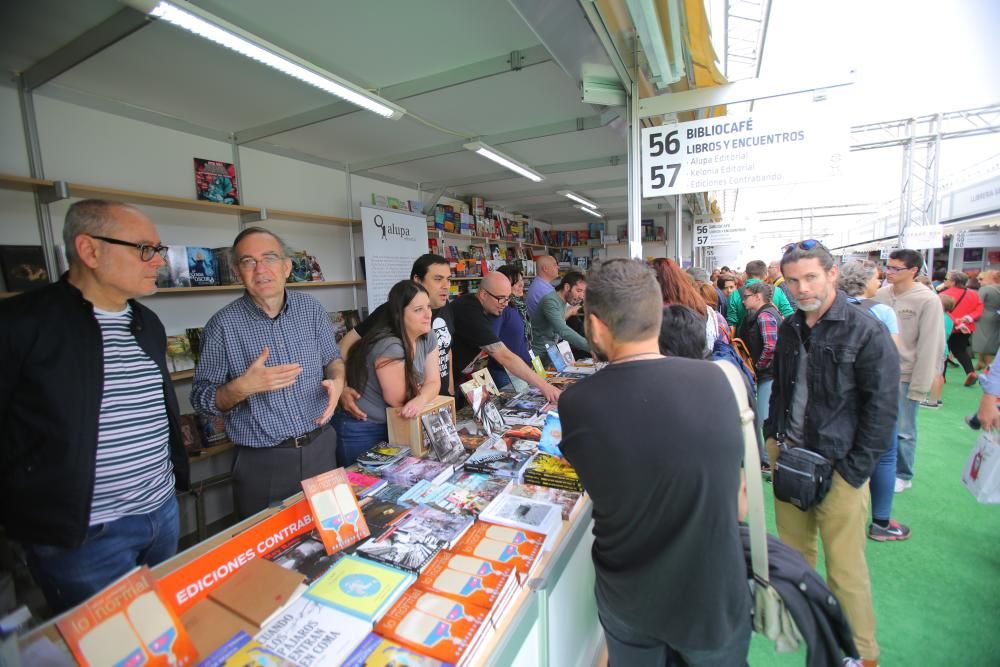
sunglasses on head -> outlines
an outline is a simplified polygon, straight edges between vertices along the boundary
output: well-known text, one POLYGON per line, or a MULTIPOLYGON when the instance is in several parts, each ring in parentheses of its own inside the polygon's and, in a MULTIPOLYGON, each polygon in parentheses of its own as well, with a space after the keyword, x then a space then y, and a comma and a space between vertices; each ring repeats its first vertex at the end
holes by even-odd
POLYGON ((805 240, 788 244, 782 247, 782 254, 786 254, 794 249, 810 250, 818 246, 822 246, 819 240, 812 239, 805 240))

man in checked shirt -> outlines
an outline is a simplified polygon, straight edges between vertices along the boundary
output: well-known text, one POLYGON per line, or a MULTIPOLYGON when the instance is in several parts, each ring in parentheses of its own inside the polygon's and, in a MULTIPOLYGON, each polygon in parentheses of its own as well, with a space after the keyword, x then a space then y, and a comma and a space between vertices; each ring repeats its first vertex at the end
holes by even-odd
POLYGON ((202 334, 200 359, 195 372, 190 402, 198 413, 224 416, 227 435, 238 448, 233 469, 237 512, 242 519, 300 491, 300 481, 336 467, 336 433, 328 424, 344 386, 344 366, 328 313, 314 297, 284 288, 292 267, 289 250, 279 237, 264 228, 248 227, 235 238, 230 257, 246 289, 245 294, 213 315, 202 334))
MULTIPOLYGON (((772 301, 774 286, 763 282, 753 282, 744 286, 741 295, 746 314, 737 336, 748 345, 757 380, 757 398, 756 427, 759 432, 768 416, 773 377, 772 365, 779 326, 783 318, 772 301)), ((762 460, 762 469, 767 470, 768 463, 764 452, 762 460)))

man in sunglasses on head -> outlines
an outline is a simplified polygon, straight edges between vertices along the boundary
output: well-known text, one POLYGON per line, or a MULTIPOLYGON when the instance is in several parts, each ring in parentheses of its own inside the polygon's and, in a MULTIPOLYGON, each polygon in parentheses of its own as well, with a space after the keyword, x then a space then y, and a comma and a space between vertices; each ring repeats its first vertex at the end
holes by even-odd
POLYGON ((157 269, 165 265, 166 251, 152 222, 137 209, 114 201, 81 200, 68 209, 62 234, 70 269, 55 283, 0 302, 0 359, 0 431, 4 438, 0 451, 0 517, 8 535, 23 545, 29 568, 54 614, 75 606, 137 566, 158 564, 175 554, 179 529, 176 489, 188 487, 188 464, 180 431, 178 406, 165 361, 165 330, 157 316, 135 299, 155 293, 157 269))
POLYGON ((763 429, 772 468, 776 524, 781 540, 801 553, 814 569, 817 563, 819 539, 823 545, 828 582, 849 620, 856 645, 866 667, 876 667, 879 656, 870 579, 864 553, 870 500, 867 482, 890 444, 897 411, 896 389, 899 378, 899 357, 886 327, 865 308, 850 304, 845 293, 837 289, 839 271, 829 251, 814 239, 785 246, 781 270, 798 304, 798 310, 780 325, 772 364, 773 382, 769 413, 763 429), (823 471, 818 478, 796 462, 806 460, 823 471))
MULTIPOLYGON (((512 292, 512 287, 508 278, 500 272, 492 272, 483 277, 478 292, 465 294, 452 303, 455 331, 453 342, 453 354, 455 381, 456 387, 467 380, 462 373, 476 358, 481 351, 487 354, 508 372, 536 388, 553 404, 557 401, 560 393, 558 389, 544 380, 516 354, 507 347, 498 337, 494 323, 508 305, 512 292)), ((459 406, 464 405, 464 394, 456 390, 456 401, 459 406)))
POLYGON ((336 468, 336 432, 328 425, 346 381, 344 363, 335 340, 332 323, 324 307, 311 295, 285 289, 292 268, 291 251, 275 233, 260 227, 247 227, 235 237, 230 259, 245 287, 245 294, 215 314, 208 322, 202 335, 199 361, 194 376, 190 402, 200 414, 224 416, 227 436, 238 447, 232 471, 237 512, 243 519, 300 491, 301 481, 336 468))

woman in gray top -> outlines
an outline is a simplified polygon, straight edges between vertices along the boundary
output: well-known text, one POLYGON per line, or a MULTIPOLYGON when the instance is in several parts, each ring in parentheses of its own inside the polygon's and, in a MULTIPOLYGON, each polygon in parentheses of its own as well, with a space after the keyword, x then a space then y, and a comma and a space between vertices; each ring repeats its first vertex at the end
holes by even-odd
POLYGON ((393 286, 389 293, 383 316, 353 347, 346 365, 347 385, 359 392, 358 406, 368 417, 361 421, 338 409, 332 421, 338 435, 337 460, 339 465, 346 466, 355 462, 359 455, 376 444, 388 440, 386 408, 396 408, 401 416, 412 419, 419 415, 428 401, 438 395, 441 379, 437 371, 437 341, 431 326, 432 317, 428 294, 423 287, 409 280, 404 280, 393 286), (428 368, 435 372, 424 374, 428 368))
POLYGON ((983 370, 989 367, 1000 344, 1000 298, 1000 271, 988 270, 980 273, 978 277, 980 285, 979 296, 984 306, 983 313, 976 322, 976 329, 972 336, 971 343, 973 350, 977 356, 977 364, 978 370, 983 370))

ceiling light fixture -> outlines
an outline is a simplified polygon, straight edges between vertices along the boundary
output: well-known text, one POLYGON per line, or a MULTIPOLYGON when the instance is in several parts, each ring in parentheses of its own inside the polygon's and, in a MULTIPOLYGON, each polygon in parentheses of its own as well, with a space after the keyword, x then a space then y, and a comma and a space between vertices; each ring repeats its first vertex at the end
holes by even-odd
POLYGON ((124 0, 130 5, 151 16, 168 22, 243 55, 385 118, 396 120, 405 115, 405 109, 327 71, 312 64, 277 46, 183 0, 162 1, 152 0, 124 0))
POLYGON ((578 209, 595 217, 603 218, 605 216, 597 210, 581 205, 574 205, 574 207, 578 209))
POLYGON ((598 208, 597 204, 571 191, 565 190, 559 190, 557 193, 592 209, 596 209, 598 208))
POLYGON ((525 165, 509 157, 489 146, 479 141, 464 144, 464 148, 474 152, 495 162, 516 173, 525 177, 534 182, 540 182, 544 180, 544 176, 525 165))

